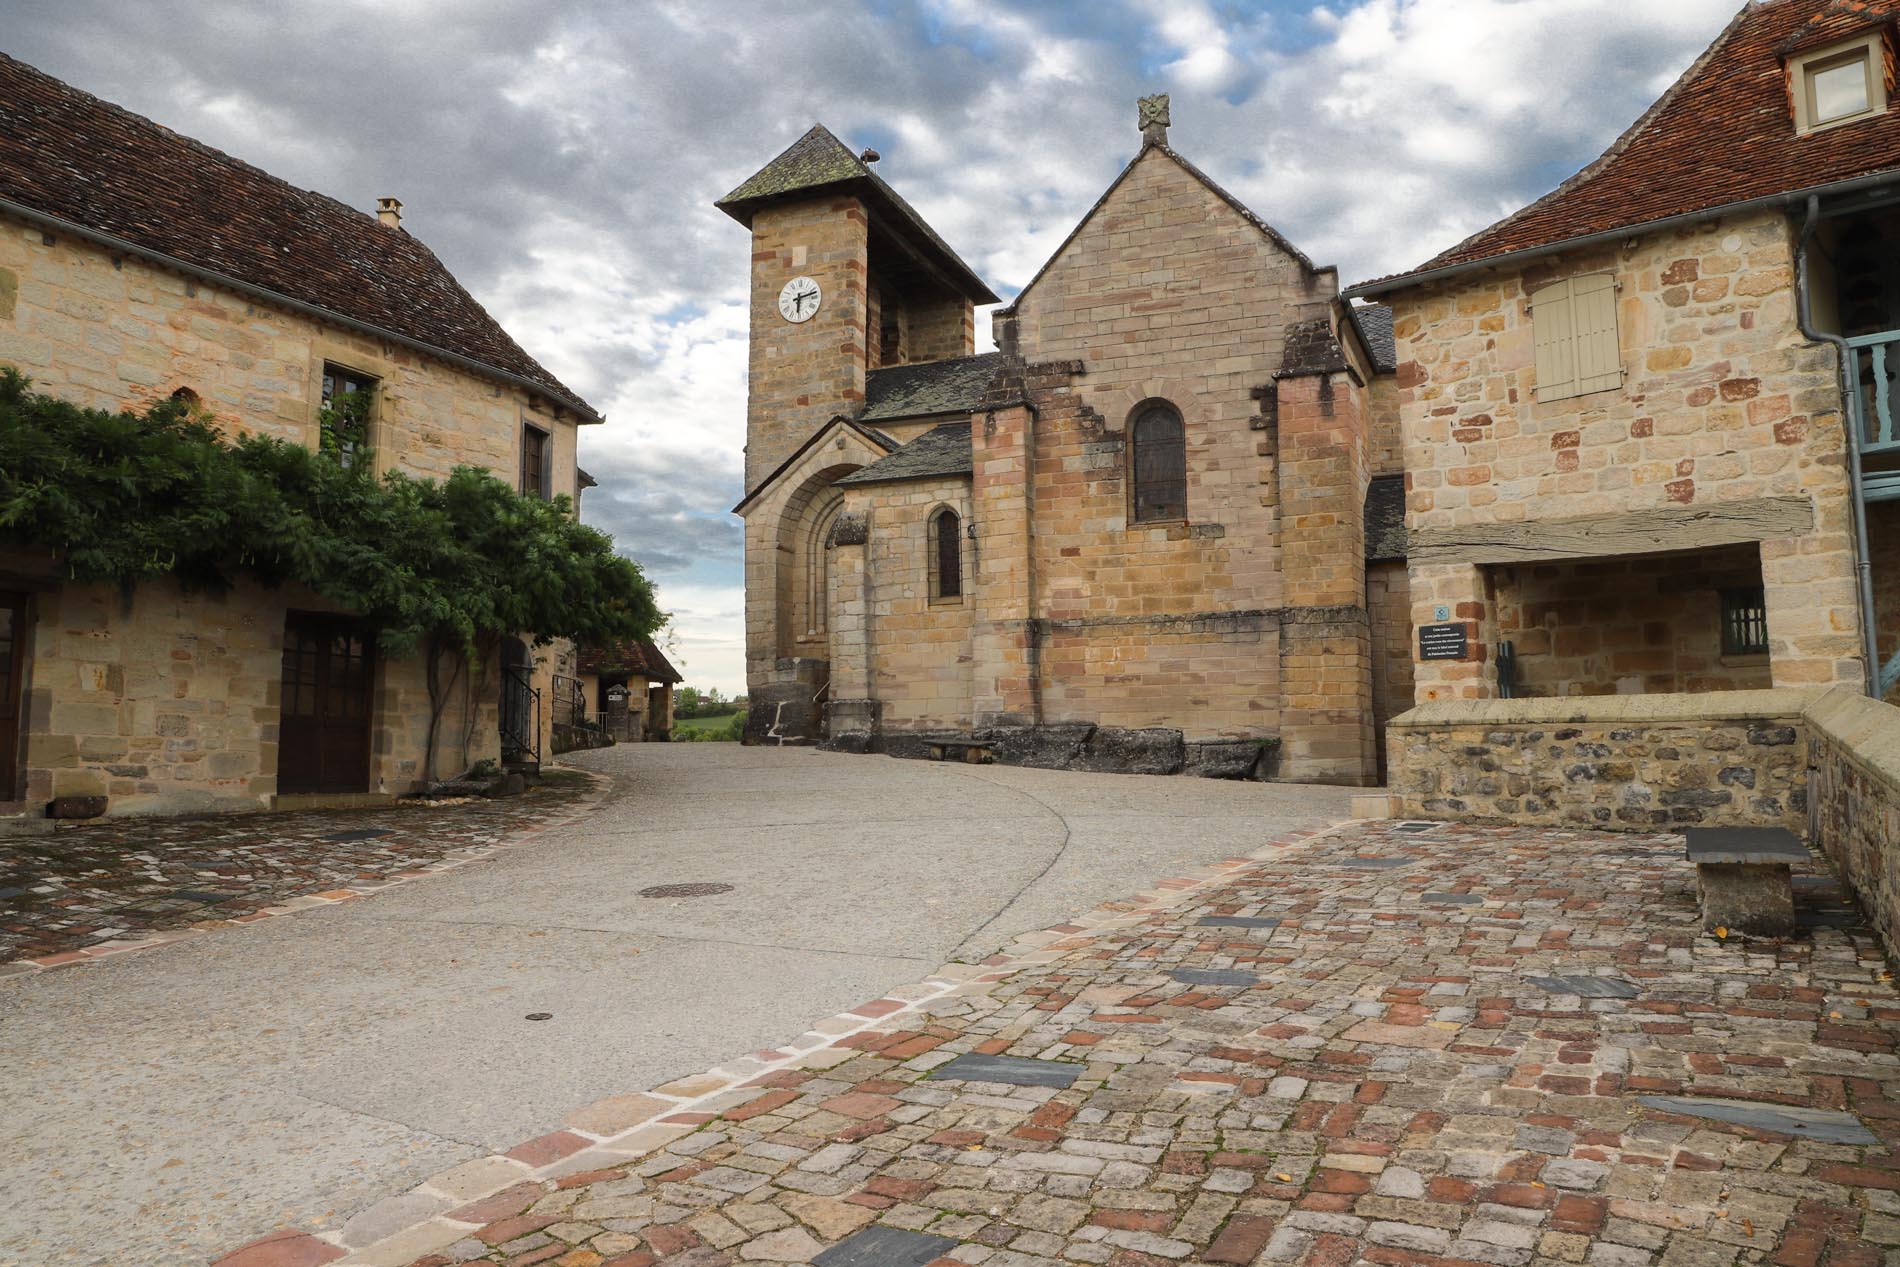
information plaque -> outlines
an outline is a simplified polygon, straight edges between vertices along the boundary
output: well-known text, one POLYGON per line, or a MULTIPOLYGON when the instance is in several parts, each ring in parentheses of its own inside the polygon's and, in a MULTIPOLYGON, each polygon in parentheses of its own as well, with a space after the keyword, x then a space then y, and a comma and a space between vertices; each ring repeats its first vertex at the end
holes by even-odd
POLYGON ((1419 631, 1420 659, 1425 661, 1442 660, 1461 660, 1466 658, 1468 653, 1467 626, 1463 621, 1422 626, 1419 631))

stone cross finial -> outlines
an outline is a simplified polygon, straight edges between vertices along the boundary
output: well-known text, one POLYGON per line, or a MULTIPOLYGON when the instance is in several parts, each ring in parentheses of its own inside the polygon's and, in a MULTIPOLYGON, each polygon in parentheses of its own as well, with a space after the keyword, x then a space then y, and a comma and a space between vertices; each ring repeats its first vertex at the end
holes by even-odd
POLYGON ((1163 93, 1140 98, 1138 102, 1138 122, 1145 143, 1165 145, 1167 140, 1167 130, 1170 124, 1169 106, 1170 102, 1168 94, 1163 93))

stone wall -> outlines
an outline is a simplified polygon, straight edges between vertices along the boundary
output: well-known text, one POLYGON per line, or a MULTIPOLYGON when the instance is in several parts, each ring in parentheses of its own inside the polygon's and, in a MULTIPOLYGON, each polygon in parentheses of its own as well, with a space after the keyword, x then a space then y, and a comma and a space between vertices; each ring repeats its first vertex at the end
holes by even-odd
MULTIPOLYGON (((221 594, 184 591, 172 583, 152 583, 125 592, 115 586, 50 584, 34 594, 23 706, 23 806, 34 813, 55 795, 107 796, 113 815, 269 809, 277 792, 277 738, 286 612, 335 610, 333 605, 307 592, 240 586, 221 594)), ((413 791, 421 784, 431 707, 420 657, 378 662, 374 690, 375 721, 368 792, 392 796, 413 791)), ((498 756, 498 684, 490 673, 460 677, 438 726, 437 775, 450 778, 478 760, 498 756)))
POLYGON ((127 257, 116 258, 80 239, 55 237, 49 246, 41 230, 0 216, 0 277, 16 281, 12 311, 0 317, 0 364, 20 368, 43 391, 92 408, 140 408, 181 388, 193 391, 222 430, 231 435, 266 434, 315 447, 324 363, 338 363, 379 379, 371 436, 379 467, 440 479, 458 465, 483 466, 512 484, 518 477, 522 424, 530 421, 552 436, 553 492, 573 496, 577 421, 527 393, 407 349, 262 303, 127 257))
POLYGON ((1639 831, 1666 830, 1683 826, 1778 825, 1802 832, 1807 826, 1807 751, 1801 742, 1802 712, 1814 693, 1798 689, 1684 695, 1461 701, 1422 704, 1392 721, 1388 729, 1392 792, 1400 797, 1404 816, 1639 831))
MULTIPOLYGON (((1416 531, 1563 517, 1608 516, 1639 510, 1795 495, 1813 500, 1817 527, 1805 535, 1761 542, 1761 566, 1768 597, 1773 683, 1779 687, 1859 681, 1856 602, 1842 423, 1833 350, 1803 338, 1796 321, 1792 229, 1784 214, 1765 212, 1642 237, 1632 243, 1541 259, 1518 270, 1487 271, 1401 292, 1393 297, 1408 488, 1408 526, 1416 531), (1618 285, 1618 333, 1625 376, 1623 387, 1554 401, 1537 401, 1531 294, 1565 277, 1612 272, 1618 285)), ((1470 660, 1420 663, 1418 700, 1488 697, 1493 680, 1484 656, 1498 635, 1482 572, 1471 564, 1415 564, 1411 573, 1414 618, 1428 623, 1441 605, 1470 623, 1475 636, 1470 660)))
POLYGON ((1413 668, 1407 568, 1402 561, 1388 561, 1367 565, 1367 606, 1372 629, 1371 656, 1373 725, 1380 740, 1380 772, 1383 780, 1388 761, 1384 741, 1388 720, 1413 706, 1413 668))
POLYGON ((1900 709, 1839 688, 1814 700, 1805 712, 1813 807, 1813 836, 1853 887, 1892 951, 1900 950, 1900 709))
POLYGON ((1689 554, 1644 555, 1523 565, 1498 569, 1494 592, 1497 637, 1512 642, 1517 656, 1520 696, 1693 693, 1771 687, 1768 655, 1724 655, 1721 636, 1722 590, 1761 586, 1758 548, 1742 545, 1689 554))

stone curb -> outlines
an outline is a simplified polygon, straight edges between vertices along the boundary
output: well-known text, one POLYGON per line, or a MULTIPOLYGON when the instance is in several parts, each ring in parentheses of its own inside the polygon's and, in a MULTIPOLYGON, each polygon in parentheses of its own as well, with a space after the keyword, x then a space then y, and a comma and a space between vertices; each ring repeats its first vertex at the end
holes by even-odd
POLYGON ((856 1056, 856 1050, 840 1044, 862 1033, 899 1028, 930 1003, 954 994, 984 992, 1025 968, 1043 966, 1089 947, 1102 934, 1147 921, 1189 902, 1203 890, 1268 859, 1281 857, 1362 822, 1345 819, 1320 829, 1293 832, 1244 856, 1229 858, 1159 882, 1131 898, 1108 901, 1062 924, 1017 935, 1002 952, 977 964, 947 963, 922 980, 817 1022, 796 1039, 638 1093, 615 1095, 570 1112, 559 1129, 500 1153, 465 1161, 355 1215, 336 1229, 313 1233, 282 1229, 214 1260, 214 1267, 243 1267, 247 1250, 297 1241, 306 1261, 341 1267, 400 1267, 473 1234, 486 1220, 454 1217, 463 1209, 514 1186, 624 1165, 669 1145, 755 1096, 744 1094, 765 1077, 787 1069, 832 1067, 856 1056))
POLYGON ((360 900, 400 885, 441 874, 529 843, 541 833, 573 824, 595 811, 610 796, 614 783, 607 776, 563 765, 561 770, 582 774, 595 785, 592 791, 561 816, 508 831, 507 837, 491 843, 452 851, 437 860, 372 881, 365 881, 312 894, 300 894, 234 919, 211 921, 180 929, 166 930, 135 938, 122 938, 73 951, 0 962, 0 979, 33 975, 61 968, 86 965, 131 953, 153 950, 223 931, 250 926, 265 920, 360 900))

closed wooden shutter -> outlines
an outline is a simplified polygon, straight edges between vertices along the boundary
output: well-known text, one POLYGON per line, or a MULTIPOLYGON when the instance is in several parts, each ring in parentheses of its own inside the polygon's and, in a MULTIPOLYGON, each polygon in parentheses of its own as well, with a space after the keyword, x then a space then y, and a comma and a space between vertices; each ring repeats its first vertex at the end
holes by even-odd
POLYGON ((1616 324, 1615 281, 1611 274, 1597 274, 1558 282, 1534 292, 1531 302, 1535 349, 1536 388, 1539 401, 1550 401, 1619 387, 1622 379, 1616 324))
POLYGON ((1617 333, 1615 284, 1612 275, 1600 274, 1572 280, 1572 307, 1576 341, 1577 393, 1584 394, 1621 387, 1622 377, 1617 333))

